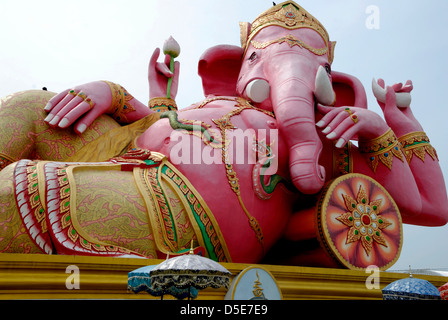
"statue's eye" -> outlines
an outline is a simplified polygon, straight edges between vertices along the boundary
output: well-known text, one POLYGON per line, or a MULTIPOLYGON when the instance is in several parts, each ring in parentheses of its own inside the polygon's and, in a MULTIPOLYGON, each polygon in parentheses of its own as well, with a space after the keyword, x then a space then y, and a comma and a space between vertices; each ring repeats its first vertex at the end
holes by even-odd
POLYGON ((249 61, 253 62, 254 61, 257 59, 257 55, 256 52, 254 52, 250 55, 249 60, 249 61))
POLYGON ((331 75, 331 68, 329 64, 327 64, 325 65, 325 69, 327 73, 327 74, 331 75))

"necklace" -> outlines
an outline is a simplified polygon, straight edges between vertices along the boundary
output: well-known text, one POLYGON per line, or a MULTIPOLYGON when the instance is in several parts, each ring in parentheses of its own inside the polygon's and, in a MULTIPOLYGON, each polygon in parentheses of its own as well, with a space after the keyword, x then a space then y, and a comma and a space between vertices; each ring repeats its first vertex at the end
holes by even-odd
MULTIPOLYGON (((222 158, 226 172, 228 182, 232 190, 237 197, 240 205, 248 220, 250 226, 255 234, 258 241, 264 250, 264 239, 263 232, 256 218, 252 216, 245 206, 244 202, 241 196, 239 181, 231 160, 229 156, 229 141, 226 136, 227 130, 232 130, 237 128, 231 122, 231 117, 241 114, 242 111, 250 109, 258 111, 270 116, 271 117, 275 117, 273 112, 257 108, 251 105, 249 101, 239 97, 214 97, 203 101, 200 105, 192 109, 200 109, 212 102, 221 100, 228 101, 232 101, 236 102, 234 109, 218 119, 212 119, 213 123, 218 127, 221 135, 221 143, 217 144, 211 143, 216 141, 209 140, 214 136, 207 132, 211 125, 201 123, 201 130, 200 135, 205 144, 215 148, 221 148, 222 152, 222 158)), ((181 123, 182 128, 187 130, 187 132, 194 134, 192 124, 190 130, 187 123, 192 121, 181 120, 177 121, 177 115, 175 111, 171 111, 169 115, 162 115, 162 117, 168 117, 173 128, 179 127, 179 123, 181 123)))

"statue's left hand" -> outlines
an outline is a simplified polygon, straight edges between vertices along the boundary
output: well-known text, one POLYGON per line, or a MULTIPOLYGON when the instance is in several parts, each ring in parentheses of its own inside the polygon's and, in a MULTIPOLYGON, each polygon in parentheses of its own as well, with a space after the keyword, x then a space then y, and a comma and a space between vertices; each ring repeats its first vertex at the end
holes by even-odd
POLYGON ((380 99, 374 91, 378 103, 384 114, 384 118, 388 124, 393 130, 398 137, 400 137, 410 132, 423 131, 422 127, 418 121, 414 116, 410 106, 400 108, 397 102, 398 94, 406 93, 410 94, 413 89, 412 81, 408 80, 405 85, 398 83, 391 86, 386 86, 383 79, 378 79, 378 87, 384 91, 382 99, 380 99))
POLYGON ((160 49, 156 48, 152 55, 149 63, 148 74, 149 90, 150 94, 150 98, 163 97, 167 95, 167 89, 168 79, 172 78, 171 94, 171 98, 175 99, 178 89, 179 78, 180 68, 180 64, 177 60, 174 64, 174 72, 171 72, 169 67, 171 58, 169 55, 165 55, 164 62, 156 62, 160 54, 160 49))
POLYGON ((53 127, 66 128, 76 122, 74 128, 76 132, 81 133, 96 119, 107 111, 112 102, 112 95, 109 85, 103 81, 95 81, 89 83, 77 86, 63 91, 50 99, 45 109, 49 113, 44 121, 53 127))

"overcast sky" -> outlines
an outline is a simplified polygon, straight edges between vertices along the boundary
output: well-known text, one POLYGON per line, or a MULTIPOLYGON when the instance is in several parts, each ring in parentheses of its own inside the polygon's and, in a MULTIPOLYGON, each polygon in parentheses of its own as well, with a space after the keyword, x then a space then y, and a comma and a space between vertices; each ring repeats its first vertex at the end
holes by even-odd
MULTIPOLYGON (((155 47, 162 47, 164 40, 171 35, 179 42, 182 51, 178 59, 181 63, 181 77, 177 103, 181 108, 203 99, 202 87, 197 71, 197 63, 200 56, 207 48, 219 44, 240 45, 238 21, 251 21, 273 4, 271 0, 82 0, 75 1, 56 0, 0 0, 0 97, 18 91, 46 87, 51 91, 58 92, 76 85, 96 80, 109 80, 120 84, 144 104, 148 99, 147 67, 149 59, 155 47)), ((440 0, 419 1, 387 0, 305 0, 297 2, 324 24, 332 40, 337 42, 332 70, 349 73, 358 77, 365 86, 371 109, 381 113, 370 89, 372 78, 384 78, 387 85, 412 79, 414 84, 412 108, 415 116, 419 119, 437 151, 446 181, 448 176, 448 145, 446 120, 448 115, 447 86, 448 64, 446 59, 448 46, 446 41, 448 1, 440 0), (374 12, 368 10, 371 6, 379 12, 378 28, 368 28, 366 23, 374 12)), ((448 227, 432 228, 404 226, 404 244, 400 259, 391 269, 423 268, 448 269, 448 251, 447 247, 448 227)))

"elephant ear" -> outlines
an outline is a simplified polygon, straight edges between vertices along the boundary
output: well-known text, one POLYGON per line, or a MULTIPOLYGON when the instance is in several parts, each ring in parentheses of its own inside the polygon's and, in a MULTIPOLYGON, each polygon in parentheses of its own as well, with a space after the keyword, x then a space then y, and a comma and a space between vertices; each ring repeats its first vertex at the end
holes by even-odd
POLYGON ((346 106, 352 106, 361 107, 367 109, 367 98, 366 93, 364 87, 358 78, 354 76, 340 72, 332 71, 332 80, 333 88, 336 94, 336 98, 335 107, 346 106))
POLYGON ((236 86, 242 62, 243 49, 241 47, 230 45, 217 45, 206 50, 202 55, 199 61, 198 68, 198 73, 202 80, 203 89, 205 96, 211 95, 234 96, 236 95, 236 86))

